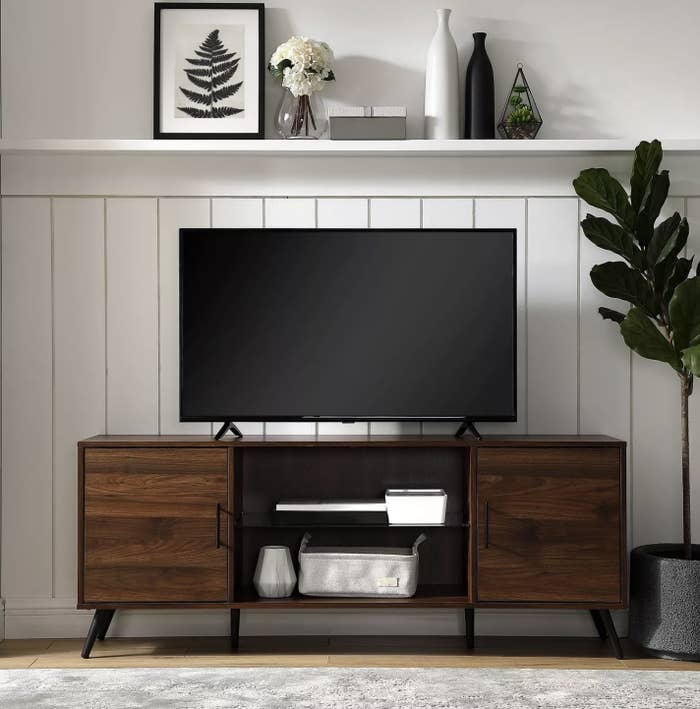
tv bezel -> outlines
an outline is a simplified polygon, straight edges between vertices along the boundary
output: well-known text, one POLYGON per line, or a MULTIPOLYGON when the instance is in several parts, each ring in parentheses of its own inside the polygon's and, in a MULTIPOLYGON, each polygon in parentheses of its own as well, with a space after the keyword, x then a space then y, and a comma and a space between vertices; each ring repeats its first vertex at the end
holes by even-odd
POLYGON ((238 227, 211 227, 191 228, 179 228, 178 270, 179 354, 179 422, 208 422, 231 421, 244 423, 259 422, 338 422, 343 423, 370 422, 517 422, 518 398, 518 359, 517 322, 518 318, 517 299, 517 228, 365 228, 294 228, 238 227), (508 233, 512 235, 512 284, 513 326, 512 331, 513 353, 513 408, 512 413, 501 416, 483 415, 467 413, 463 416, 413 416, 407 417, 385 416, 275 416, 258 415, 254 416, 242 416, 234 414, 213 414, 209 416, 183 416, 183 260, 182 255, 184 238, 190 233, 199 233, 204 232, 260 232, 261 236, 271 234, 296 232, 355 233, 362 231, 376 233, 418 233, 422 234, 439 233, 508 233))

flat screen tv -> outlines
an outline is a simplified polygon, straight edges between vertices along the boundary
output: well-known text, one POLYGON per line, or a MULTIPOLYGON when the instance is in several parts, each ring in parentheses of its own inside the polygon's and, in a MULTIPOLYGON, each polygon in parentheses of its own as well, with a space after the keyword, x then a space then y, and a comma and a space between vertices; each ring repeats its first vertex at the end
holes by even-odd
POLYGON ((181 421, 516 421, 516 230, 503 229, 316 229, 181 229, 180 234, 180 412, 181 421))

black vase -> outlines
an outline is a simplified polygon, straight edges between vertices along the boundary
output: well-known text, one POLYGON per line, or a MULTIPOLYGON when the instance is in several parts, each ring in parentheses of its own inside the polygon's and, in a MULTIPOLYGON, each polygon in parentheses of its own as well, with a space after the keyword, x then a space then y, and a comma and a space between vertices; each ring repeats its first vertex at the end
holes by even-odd
POLYGON ((486 33, 482 32, 473 33, 474 43, 474 50, 468 65, 466 74, 465 111, 465 139, 495 139, 495 117, 494 78, 493 69, 485 47, 486 33))

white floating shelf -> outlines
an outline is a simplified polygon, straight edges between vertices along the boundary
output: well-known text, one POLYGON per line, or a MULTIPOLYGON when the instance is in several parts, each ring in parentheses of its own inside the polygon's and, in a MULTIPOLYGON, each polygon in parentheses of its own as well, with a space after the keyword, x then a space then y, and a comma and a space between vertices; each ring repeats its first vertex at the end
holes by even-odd
MULTIPOLYGON (((271 156, 276 157, 300 155, 305 156, 379 157, 384 156, 411 157, 480 157, 553 156, 631 153, 639 141, 631 139, 561 140, 510 141, 506 140, 455 140, 349 141, 219 140, 169 140, 45 139, 25 140, 1 139, 0 144, 0 155, 148 155, 271 156)), ((662 142, 666 154, 700 154, 700 139, 670 139, 662 142)))

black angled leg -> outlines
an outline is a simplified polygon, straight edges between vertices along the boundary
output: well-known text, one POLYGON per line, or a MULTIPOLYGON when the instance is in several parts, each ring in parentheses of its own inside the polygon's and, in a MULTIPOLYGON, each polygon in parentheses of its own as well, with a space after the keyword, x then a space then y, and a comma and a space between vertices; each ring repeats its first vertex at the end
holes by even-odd
POLYGON ((231 635, 231 650, 237 650, 239 646, 240 617, 240 609, 231 608, 230 613, 231 635))
POLYGON ((105 639, 108 630, 115 613, 115 609, 111 609, 106 611, 104 616, 103 623, 98 632, 97 639, 101 641, 105 639))
POLYGON ((84 659, 88 659, 96 639, 101 636, 102 640, 103 639, 114 613, 114 609, 97 609, 94 614, 84 645, 80 656, 84 659))
POLYGON ((600 610, 599 612, 603 624, 608 636, 608 640, 615 656, 618 659, 624 659, 624 656, 621 644, 618 636, 609 610, 600 610))
POLYGON ((475 628, 475 616, 473 608, 465 608, 465 633, 466 647, 470 650, 475 648, 475 636, 474 632, 475 628))
POLYGON ((601 640, 608 640, 608 635, 606 629, 601 617, 599 610, 591 609, 590 612, 597 632, 601 640))

